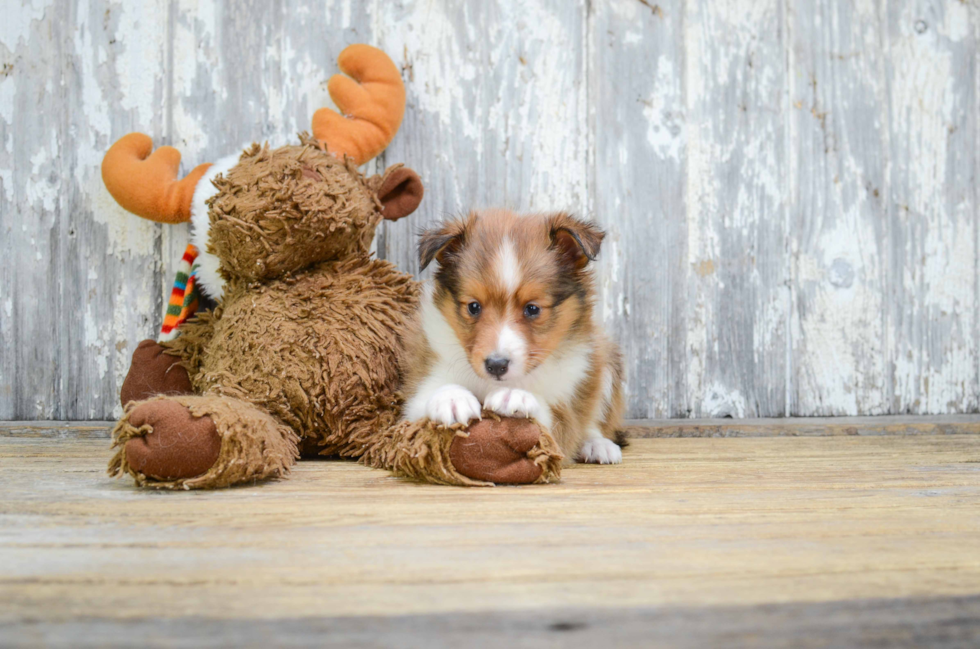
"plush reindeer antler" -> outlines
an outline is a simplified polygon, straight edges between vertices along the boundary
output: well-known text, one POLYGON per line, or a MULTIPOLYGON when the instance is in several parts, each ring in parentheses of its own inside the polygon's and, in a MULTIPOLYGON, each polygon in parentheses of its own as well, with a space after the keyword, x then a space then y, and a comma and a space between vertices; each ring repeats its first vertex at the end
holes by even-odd
MULTIPOLYGON (((398 70, 389 57, 378 49, 365 45, 353 45, 346 48, 337 59, 341 71, 350 76, 336 75, 329 80, 328 91, 343 115, 323 107, 313 115, 313 134, 334 154, 350 156, 360 165, 374 157, 386 147, 399 128, 405 107, 405 89, 398 70)), ((120 205, 132 213, 158 222, 177 223, 190 220, 193 195, 198 181, 205 175, 210 164, 198 165, 183 179, 177 180, 181 155, 175 148, 163 147, 152 153, 153 145, 151 138, 141 133, 131 133, 118 140, 105 155, 102 165, 103 180, 110 193, 120 205)))
POLYGON ((169 146, 161 147, 151 154, 153 143, 150 137, 141 133, 130 133, 117 141, 105 155, 102 165, 102 175, 105 186, 117 202, 125 209, 137 215, 157 222, 174 223, 189 221, 191 217, 191 204, 196 185, 211 165, 203 164, 195 168, 181 180, 177 180, 181 155, 177 150, 169 146))
POLYGON ((341 71, 350 76, 336 75, 329 80, 328 89, 331 97, 343 115, 328 108, 321 108, 313 115, 312 128, 314 137, 322 142, 330 152, 341 156, 345 154, 353 158, 359 166, 378 155, 392 140, 400 125, 405 107, 405 88, 398 70, 386 53, 368 45, 358 44, 345 48, 338 58, 338 65, 341 71))

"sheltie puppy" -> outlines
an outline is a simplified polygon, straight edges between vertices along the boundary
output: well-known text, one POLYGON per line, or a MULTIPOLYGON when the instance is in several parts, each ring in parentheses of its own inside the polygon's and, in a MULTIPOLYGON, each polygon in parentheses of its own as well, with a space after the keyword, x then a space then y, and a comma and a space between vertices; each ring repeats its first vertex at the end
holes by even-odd
POLYGON ((416 322, 406 337, 402 365, 406 403, 402 416, 411 421, 428 418, 446 426, 479 418, 483 409, 505 416, 533 418, 551 432, 566 456, 590 463, 620 463, 622 458, 619 428, 624 407, 621 353, 593 321, 594 279, 589 263, 597 256, 604 234, 597 226, 564 213, 519 215, 505 210, 472 212, 464 219, 449 221, 422 234, 418 251, 422 270, 435 260, 439 265, 433 282, 427 286, 416 322))

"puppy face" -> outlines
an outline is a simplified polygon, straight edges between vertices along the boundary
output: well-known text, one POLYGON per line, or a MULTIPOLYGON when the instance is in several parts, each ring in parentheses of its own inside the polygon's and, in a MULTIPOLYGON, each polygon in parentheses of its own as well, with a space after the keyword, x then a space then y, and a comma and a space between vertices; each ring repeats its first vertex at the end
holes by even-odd
POLYGON ((451 325, 475 373, 484 379, 503 382, 517 380, 531 372, 565 343, 588 333, 594 279, 587 265, 598 253, 604 233, 595 226, 563 213, 519 216, 509 211, 490 211, 470 214, 466 219, 448 222, 423 234, 419 250, 423 270, 434 258, 439 263, 434 299, 444 319, 451 325))

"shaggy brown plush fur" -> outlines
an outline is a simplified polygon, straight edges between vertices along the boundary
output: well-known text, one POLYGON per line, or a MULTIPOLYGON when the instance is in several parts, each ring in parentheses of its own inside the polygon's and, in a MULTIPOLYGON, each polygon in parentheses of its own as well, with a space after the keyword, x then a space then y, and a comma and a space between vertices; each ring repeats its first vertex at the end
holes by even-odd
MULTIPOLYGON (((272 150, 255 144, 242 154, 239 164, 214 181, 219 192, 209 201, 210 233, 208 251, 218 257, 225 288, 219 306, 180 325, 178 338, 161 344, 167 354, 178 357, 197 396, 166 396, 130 404, 114 431, 114 446, 119 449, 109 466, 112 474, 130 473, 139 485, 173 489, 212 488, 285 475, 299 453, 348 456, 414 479, 457 485, 555 481, 559 476, 561 455, 552 437, 527 420, 486 420, 467 431, 438 428, 427 422, 399 422, 399 339, 418 304, 419 285, 388 262, 371 258, 368 250, 383 213, 399 213, 418 204, 422 189, 415 174, 396 165, 382 175, 365 180, 350 160, 339 161, 302 135, 302 144, 272 150), (216 461, 200 475, 189 475, 215 451, 214 433, 221 439, 216 461), (139 455, 138 466, 128 460, 127 449, 139 455), (193 427, 194 435, 180 435, 193 427)), ((162 384, 164 377, 145 376, 156 368, 170 369, 166 361, 132 369, 144 384, 162 384)))
POLYGON ((297 449, 298 437, 294 432, 266 413, 244 402, 224 397, 208 396, 178 396, 174 397, 161 397, 132 404, 113 430, 113 448, 120 448, 109 464, 109 475, 131 474, 138 485, 169 489, 214 488, 286 475, 298 456, 297 449), (195 417, 210 417, 222 442, 218 457, 210 469, 198 476, 173 480, 155 478, 133 468, 127 460, 127 444, 132 438, 149 434, 159 434, 170 429, 160 426, 161 420, 151 416, 141 427, 132 426, 131 419, 139 410, 162 400, 171 400, 184 407, 195 417))
POLYGON ((338 259, 357 252, 367 253, 381 217, 381 205, 366 180, 350 159, 340 160, 318 147, 301 133, 302 145, 273 149, 255 144, 243 153, 237 165, 214 182, 220 192, 209 202, 211 227, 209 251, 221 258, 224 279, 262 280, 280 277, 323 260, 338 259))
POLYGON ((396 475, 439 484, 470 486, 490 486, 497 484, 549 483, 558 481, 563 457, 554 439, 534 422, 520 419, 502 419, 486 411, 483 420, 466 427, 459 425, 449 428, 433 424, 427 420, 418 422, 400 422, 386 429, 367 448, 361 460, 369 465, 392 470, 396 475), (524 447, 519 445, 518 436, 531 442, 524 447), (469 445, 460 444, 472 438, 479 438, 469 445))
POLYGON ((325 262, 307 272, 264 283, 232 282, 222 303, 210 319, 193 321, 183 334, 163 345, 187 358, 193 386, 198 393, 218 394, 250 401, 278 418, 305 439, 315 439, 323 454, 360 455, 364 441, 376 432, 385 411, 397 409, 398 368, 396 358, 399 330, 416 304, 417 285, 391 264, 357 253, 341 261, 325 262))

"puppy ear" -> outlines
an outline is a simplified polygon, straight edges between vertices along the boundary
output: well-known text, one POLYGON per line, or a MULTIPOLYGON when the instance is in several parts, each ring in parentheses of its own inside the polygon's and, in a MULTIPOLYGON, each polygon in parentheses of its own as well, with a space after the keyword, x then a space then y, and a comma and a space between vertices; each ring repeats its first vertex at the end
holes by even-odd
POLYGON ((557 250, 562 258, 577 270, 584 268, 589 262, 595 260, 599 252, 605 233, 593 223, 581 220, 566 213, 557 213, 549 219, 550 236, 552 243, 551 247, 557 250))
POLYGON ((435 228, 424 231, 421 236, 418 249, 420 270, 424 270, 435 258, 441 264, 445 263, 446 258, 451 254, 459 250, 465 240, 465 223, 460 220, 454 220, 443 223, 435 228))

